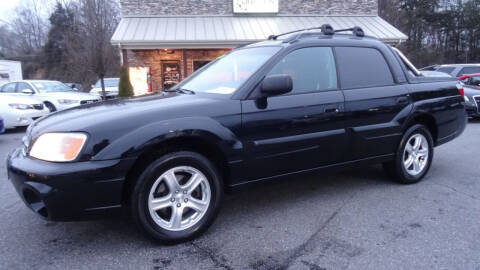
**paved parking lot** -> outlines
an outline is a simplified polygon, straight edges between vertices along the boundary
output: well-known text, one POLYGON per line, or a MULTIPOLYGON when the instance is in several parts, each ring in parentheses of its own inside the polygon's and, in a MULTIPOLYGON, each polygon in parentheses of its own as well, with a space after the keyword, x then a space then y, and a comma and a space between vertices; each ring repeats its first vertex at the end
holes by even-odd
POLYGON ((404 186, 390 182, 379 166, 334 173, 292 178, 284 181, 254 187, 227 196, 222 210, 217 220, 207 233, 195 241, 173 246, 164 246, 153 243, 137 232, 132 223, 124 219, 69 223, 60 223, 44 221, 31 212, 20 200, 6 176, 4 159, 7 153, 19 144, 24 131, 16 130, 0 136, 0 200, 0 269, 256 269, 480 269, 480 122, 470 122, 464 134, 458 139, 436 149, 433 166, 424 181, 416 185, 404 186))

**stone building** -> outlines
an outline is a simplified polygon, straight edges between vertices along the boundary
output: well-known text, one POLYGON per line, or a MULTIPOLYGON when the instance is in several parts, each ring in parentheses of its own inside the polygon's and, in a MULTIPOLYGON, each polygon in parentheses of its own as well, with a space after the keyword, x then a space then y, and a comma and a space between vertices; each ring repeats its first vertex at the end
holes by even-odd
POLYGON ((378 0, 213 0, 121 0, 122 19, 110 42, 121 50, 123 63, 132 68, 139 68, 145 71, 141 77, 152 91, 160 91, 177 83, 210 61, 222 55, 237 46, 266 39, 269 35, 282 33, 298 29, 320 26, 326 23, 330 24, 336 29, 358 26, 362 27, 366 34, 376 37, 388 43, 399 43, 408 37, 378 16, 378 0))

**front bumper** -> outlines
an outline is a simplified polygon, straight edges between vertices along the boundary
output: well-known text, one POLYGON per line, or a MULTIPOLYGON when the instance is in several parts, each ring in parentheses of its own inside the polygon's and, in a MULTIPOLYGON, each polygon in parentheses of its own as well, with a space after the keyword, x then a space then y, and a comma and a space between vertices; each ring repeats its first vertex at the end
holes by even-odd
POLYGON ((43 217, 52 220, 62 221, 95 219, 120 212, 122 204, 122 193, 125 176, 135 159, 128 159, 66 163, 56 163, 37 160, 24 155, 20 147, 10 154, 7 159, 7 165, 8 177, 23 200, 28 207, 43 217))
POLYGON ((12 128, 31 125, 31 123, 40 118, 49 114, 51 112, 47 109, 42 109, 44 110, 15 110, 14 113, 10 113, 10 114, 6 116, 4 124, 5 124, 5 128, 12 128))

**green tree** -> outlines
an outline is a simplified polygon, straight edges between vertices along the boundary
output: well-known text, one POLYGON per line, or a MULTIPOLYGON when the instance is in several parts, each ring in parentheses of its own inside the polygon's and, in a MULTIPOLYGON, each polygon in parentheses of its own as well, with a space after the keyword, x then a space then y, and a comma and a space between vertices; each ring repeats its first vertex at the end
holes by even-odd
POLYGON ((128 71, 126 67, 124 66, 122 66, 120 70, 120 74, 119 91, 119 97, 129 97, 133 96, 133 88, 130 82, 128 71))
POLYGON ((49 19, 51 26, 48 33, 48 40, 44 47, 46 66, 49 77, 57 79, 64 79, 69 75, 65 73, 69 70, 68 65, 68 54, 66 46, 69 37, 76 31, 74 23, 75 21, 74 14, 63 6, 60 2, 57 2, 55 9, 49 19))

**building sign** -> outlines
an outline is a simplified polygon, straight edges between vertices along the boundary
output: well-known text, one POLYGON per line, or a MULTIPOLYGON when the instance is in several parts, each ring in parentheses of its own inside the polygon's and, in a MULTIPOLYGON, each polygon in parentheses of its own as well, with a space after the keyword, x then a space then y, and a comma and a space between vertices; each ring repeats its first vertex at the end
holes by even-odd
POLYGON ((279 0, 233 0, 233 12, 236 13, 278 13, 279 11, 279 0))
POLYGON ((150 68, 148 67, 131 67, 130 66, 129 71, 130 82, 133 88, 134 94, 136 96, 148 94, 151 90, 150 77, 150 68))

